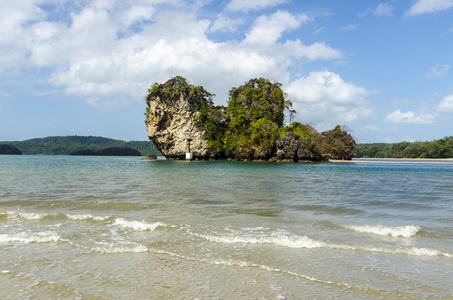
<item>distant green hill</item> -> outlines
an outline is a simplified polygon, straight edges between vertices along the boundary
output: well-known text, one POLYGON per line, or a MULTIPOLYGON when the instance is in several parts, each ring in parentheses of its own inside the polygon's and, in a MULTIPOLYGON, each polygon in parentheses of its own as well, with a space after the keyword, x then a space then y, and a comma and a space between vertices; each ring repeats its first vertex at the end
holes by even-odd
POLYGON ((110 147, 128 147, 139 151, 144 157, 152 154, 157 155, 161 155, 161 154, 150 141, 133 141, 127 142, 125 141, 101 137, 87 136, 51 136, 53 137, 37 138, 20 141, 10 141, 0 142, 0 144, 7 144, 15 146, 24 154, 64 155, 69 155, 77 151, 84 150, 91 150, 96 151, 110 147))
POLYGON ((356 149, 356 157, 359 158, 453 158, 453 136, 449 136, 438 140, 419 142, 421 141, 413 142, 403 142, 391 144, 385 143, 357 144, 356 149))

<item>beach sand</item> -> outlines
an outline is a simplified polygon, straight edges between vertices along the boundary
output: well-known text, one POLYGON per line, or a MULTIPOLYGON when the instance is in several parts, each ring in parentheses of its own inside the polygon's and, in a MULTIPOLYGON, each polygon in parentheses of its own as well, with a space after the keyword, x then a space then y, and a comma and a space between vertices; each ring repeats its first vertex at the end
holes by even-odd
POLYGON ((415 164, 452 164, 453 166, 453 160, 452 158, 446 159, 415 159, 393 158, 356 158, 358 159, 346 160, 338 160, 330 159, 329 162, 336 163, 385 163, 389 164, 393 163, 402 164, 400 163, 415 164))

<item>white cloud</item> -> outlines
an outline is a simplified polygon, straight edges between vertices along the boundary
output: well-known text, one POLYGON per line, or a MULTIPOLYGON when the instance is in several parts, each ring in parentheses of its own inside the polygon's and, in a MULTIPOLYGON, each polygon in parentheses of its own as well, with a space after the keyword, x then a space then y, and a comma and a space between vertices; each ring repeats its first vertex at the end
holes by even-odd
POLYGON ((377 16, 390 16, 393 14, 393 10, 396 8, 389 3, 379 3, 377 7, 375 8, 369 8, 364 12, 359 14, 359 17, 363 18, 364 17, 369 13, 373 14, 377 16))
POLYGON ((313 32, 313 34, 317 34, 322 32, 322 31, 326 30, 326 27, 321 27, 317 29, 313 32))
POLYGON ((36 5, 44 1, 38 0, 29 0, 27 1, 0 1, 0 71, 20 68, 23 64, 23 57, 27 55, 27 49, 26 40, 28 36, 27 32, 24 29, 25 24, 42 20, 46 18, 46 13, 36 5))
POLYGON ((240 19, 231 19, 227 17, 223 14, 219 14, 217 18, 214 22, 210 30, 213 32, 218 31, 228 31, 233 32, 237 31, 238 27, 243 24, 244 24, 244 21, 240 19))
POLYGON ((342 30, 347 31, 354 30, 358 28, 358 25, 356 24, 349 24, 351 25, 347 25, 340 28, 342 30))
POLYGON ((299 15, 293 15, 286 11, 280 11, 280 10, 269 16, 264 15, 259 17, 254 23, 250 32, 246 36, 246 43, 271 44, 277 42, 284 32, 288 30, 295 29, 301 26, 301 24, 310 22, 312 19, 307 16, 303 14, 299 15))
POLYGON ((235 0, 231 0, 231 2, 226 6, 226 10, 229 11, 242 11, 246 12, 252 10, 258 10, 270 7, 273 7, 278 6, 288 1, 286 0, 235 0))
POLYGON ((453 0, 418 0, 412 6, 406 13, 407 16, 413 16, 427 13, 431 13, 444 10, 450 9, 453 5, 453 0))
POLYGON ((395 110, 387 115, 384 120, 390 123, 398 123, 417 124, 419 125, 435 123, 437 120, 438 116, 435 114, 425 113, 421 113, 417 114, 412 111, 404 112, 399 111, 401 110, 395 110))
POLYGON ((430 68, 430 72, 425 76, 429 79, 434 78, 438 78, 442 77, 447 73, 450 68, 450 65, 446 64, 443 65, 430 68))
POLYGON ((147 6, 133 6, 129 8, 128 8, 121 17, 122 21, 122 22, 126 27, 138 22, 146 20, 150 20, 152 16, 154 11, 153 7, 147 6))
POLYGON ((394 7, 389 3, 380 3, 377 7, 373 12, 375 15, 380 16, 391 16, 394 9, 394 7))
POLYGON ((453 112, 453 94, 443 98, 437 106, 437 110, 443 112, 453 112))
POLYGON ((351 122, 366 118, 371 114, 370 104, 364 97, 375 92, 366 89, 344 81, 339 75, 329 71, 320 71, 316 72, 311 72, 307 77, 303 77, 296 80, 289 84, 287 91, 290 99, 293 103, 294 107, 301 117, 302 122, 307 122, 324 125, 330 127, 340 123, 351 122), (327 119, 330 124, 320 124, 326 122, 327 119))

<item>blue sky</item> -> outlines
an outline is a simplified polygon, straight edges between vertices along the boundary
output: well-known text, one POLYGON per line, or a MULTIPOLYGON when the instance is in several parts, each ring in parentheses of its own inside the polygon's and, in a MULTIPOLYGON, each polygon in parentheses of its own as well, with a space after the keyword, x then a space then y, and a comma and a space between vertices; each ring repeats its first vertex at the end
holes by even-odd
POLYGON ((261 77, 280 82, 297 112, 296 120, 314 125, 320 132, 338 125, 347 125, 360 143, 434 140, 453 135, 453 0, 376 1, 350 0, 246 0, 211 1, 207 0, 22 0, 0 2, 0 142, 59 135, 91 135, 128 140, 147 140, 144 118, 146 89, 154 82, 164 82, 177 74, 217 95, 214 100, 218 104, 227 104, 229 89, 240 85, 253 78, 261 77))

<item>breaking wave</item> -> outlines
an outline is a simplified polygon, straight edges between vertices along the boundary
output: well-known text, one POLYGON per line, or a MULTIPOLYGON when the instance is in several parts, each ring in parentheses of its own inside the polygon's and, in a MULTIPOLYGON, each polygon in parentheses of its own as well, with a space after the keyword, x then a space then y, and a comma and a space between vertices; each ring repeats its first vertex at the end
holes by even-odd
POLYGON ((192 234, 205 239, 211 242, 220 243, 262 244, 272 244, 278 246, 293 248, 299 248, 312 249, 319 248, 341 250, 374 252, 388 254, 401 254, 413 256, 438 256, 453 257, 453 254, 444 251, 439 249, 422 247, 391 247, 359 246, 330 243, 313 239, 306 236, 302 236, 290 234, 281 234, 279 235, 275 232, 270 235, 250 236, 224 235, 220 236, 212 235, 192 234))
POLYGON ((148 230, 153 231, 159 227, 162 226, 162 227, 166 227, 167 225, 161 222, 149 223, 148 223, 144 221, 135 221, 137 220, 132 221, 128 221, 122 218, 116 218, 113 224, 122 227, 127 228, 138 231, 146 231, 148 230))
POLYGON ((87 220, 100 221, 104 221, 112 217, 110 216, 94 216, 90 214, 76 214, 74 215, 66 214, 67 219, 76 220, 84 221, 87 220))
POLYGON ((0 243, 39 243, 56 242, 60 240, 60 235, 54 232, 44 232, 30 233, 23 232, 15 234, 0 234, 0 243))
POLYGON ((146 246, 138 244, 133 244, 135 245, 114 245, 99 247, 95 247, 91 249, 92 251, 106 254, 127 253, 137 253, 148 252, 148 248, 146 246))
POLYGON ((421 230, 421 226, 412 225, 400 226, 394 226, 372 225, 343 225, 343 227, 360 233, 365 233, 384 236, 399 237, 413 237, 421 230))
POLYGON ((52 218, 66 218, 70 220, 87 221, 87 220, 98 221, 104 221, 112 217, 110 216, 97 216, 90 214, 61 214, 57 213, 51 214, 39 212, 26 212, 20 210, 16 211, 0 211, 0 215, 3 215, 11 219, 37 220, 52 218))
POLYGON ((306 236, 287 235, 275 236, 261 236, 257 237, 249 236, 237 236, 229 235, 225 236, 203 235, 197 235, 212 242, 223 243, 236 243, 259 244, 274 244, 279 246, 283 246, 291 248, 319 248, 328 247, 327 243, 319 241, 309 238, 306 236))
POLYGON ((49 215, 46 213, 35 213, 25 212, 18 210, 20 211, 4 211, 0 212, 0 214, 5 215, 6 215, 7 218, 17 219, 36 220, 42 219, 49 215))

